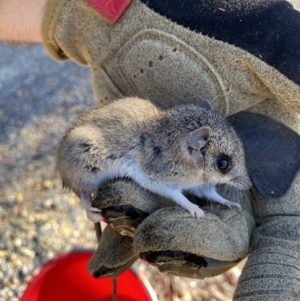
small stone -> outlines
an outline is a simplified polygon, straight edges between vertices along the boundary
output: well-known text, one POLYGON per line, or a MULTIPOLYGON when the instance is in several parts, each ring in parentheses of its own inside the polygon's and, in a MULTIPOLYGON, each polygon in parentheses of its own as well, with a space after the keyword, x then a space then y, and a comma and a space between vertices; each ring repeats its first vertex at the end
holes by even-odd
POLYGON ((22 192, 18 192, 15 197, 16 202, 20 204, 21 203, 23 202, 24 198, 24 196, 22 192))
POLYGON ((20 248, 20 253, 25 255, 31 258, 33 258, 35 256, 35 252, 29 249, 30 248, 22 247, 24 248, 20 248))
POLYGON ((30 215, 29 217, 28 215, 28 219, 27 219, 30 224, 36 223, 35 222, 35 218, 34 217, 30 215))
POLYGON ((22 244, 22 240, 20 238, 16 238, 14 241, 14 245, 17 247, 20 247, 22 244))
POLYGON ((60 228, 60 230, 61 234, 65 237, 70 237, 70 236, 72 233, 73 229, 70 227, 64 227, 66 226, 60 228))
POLYGON ((50 180, 46 180, 42 182, 42 188, 44 189, 48 189, 52 188, 53 185, 51 181, 50 180))
POLYGON ((27 275, 29 272, 29 270, 27 266, 22 266, 21 270, 23 275, 27 275))
POLYGON ((45 204, 43 205, 47 208, 50 208, 53 204, 53 200, 51 199, 46 199, 43 203, 45 204))
MULTIPOLYGON (((20 259, 15 259, 12 261, 12 265, 14 269, 14 270, 19 271, 20 271, 22 267, 22 263, 20 259)), ((18 280, 16 279, 13 281, 15 282, 18 280)))

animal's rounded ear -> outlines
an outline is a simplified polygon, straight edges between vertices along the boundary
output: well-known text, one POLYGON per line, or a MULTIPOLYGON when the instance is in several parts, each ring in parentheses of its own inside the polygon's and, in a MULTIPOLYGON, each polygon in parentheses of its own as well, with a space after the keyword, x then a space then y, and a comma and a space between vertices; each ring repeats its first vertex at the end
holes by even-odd
POLYGON ((200 150, 206 145, 210 138, 211 134, 211 129, 207 127, 202 127, 200 128, 195 130, 190 134, 189 138, 188 143, 191 148, 199 151, 200 150))
POLYGON ((203 101, 202 101, 201 105, 205 110, 209 111, 213 111, 213 108, 210 102, 206 100, 205 100, 203 101))

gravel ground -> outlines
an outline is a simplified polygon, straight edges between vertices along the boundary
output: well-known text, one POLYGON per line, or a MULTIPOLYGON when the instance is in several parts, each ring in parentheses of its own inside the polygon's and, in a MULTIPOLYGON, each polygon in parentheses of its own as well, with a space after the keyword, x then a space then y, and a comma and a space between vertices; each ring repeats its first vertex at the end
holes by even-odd
POLYGON ((45 263, 57 255, 74 249, 87 248, 95 248, 95 240, 91 224, 87 222, 82 210, 73 194, 64 193, 61 188, 61 184, 54 172, 56 146, 63 132, 72 120, 89 108, 96 106, 91 89, 91 81, 88 69, 79 67, 71 63, 58 64, 49 59, 42 47, 20 48, 7 48, 2 45, 0 49, 0 187, 1 194, 0 205, 0 300, 18 300, 24 290, 26 285, 45 263))

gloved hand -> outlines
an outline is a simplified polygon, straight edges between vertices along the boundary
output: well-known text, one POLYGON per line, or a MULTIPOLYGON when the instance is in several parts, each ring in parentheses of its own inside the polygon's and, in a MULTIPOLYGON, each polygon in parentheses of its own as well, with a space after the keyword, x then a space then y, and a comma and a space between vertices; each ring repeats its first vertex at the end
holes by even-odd
POLYGON ((249 258, 239 282, 234 300, 298 300, 300 295, 299 265, 300 261, 300 195, 299 155, 300 109, 300 62, 299 58, 300 40, 300 14, 287 2, 279 0, 241 1, 192 1, 126 0, 122 1, 72 0, 50 0, 43 25, 44 44, 52 57, 58 60, 71 59, 80 64, 91 66, 94 79, 94 91, 100 103, 104 104, 125 96, 136 96, 150 99, 167 107, 180 103, 200 103, 204 99, 209 100, 216 111, 229 117, 245 143, 250 176, 255 186, 250 201, 247 195, 236 199, 243 204, 243 211, 212 205, 205 207, 206 213, 203 219, 195 219, 182 209, 152 195, 130 182, 115 182, 102 187, 94 201, 95 206, 104 207, 131 205, 126 207, 110 208, 103 211, 111 221, 118 210, 129 215, 129 219, 115 217, 113 226, 125 234, 134 234, 134 238, 124 237, 106 228, 97 250, 90 264, 90 271, 98 276, 110 275, 114 277, 128 267, 139 255, 156 265, 159 261, 162 270, 178 275, 200 278, 217 274, 229 268, 250 252, 249 258), (272 121, 263 116, 269 116, 280 122, 272 132, 272 121), (254 215, 257 226, 252 234, 254 224, 249 203, 253 205, 254 215), (249 112, 245 113, 232 114, 245 110, 249 112), (258 125, 264 125, 260 132, 258 125))
POLYGON ((234 196, 231 189, 227 192, 222 189, 223 195, 243 204, 243 210, 226 208, 220 205, 207 204, 205 200, 197 203, 205 210, 205 217, 197 219, 193 217, 185 210, 178 206, 172 201, 156 195, 143 189, 131 180, 118 180, 101 187, 93 199, 93 206, 102 209, 102 214, 106 222, 112 227, 106 227, 100 241, 98 248, 90 262, 89 267, 90 272, 97 277, 115 276, 120 274, 128 264, 139 257, 156 266, 162 271, 175 275, 196 278, 201 278, 218 275, 231 268, 247 255, 251 233, 255 226, 255 222, 253 218, 249 196, 240 194, 234 196), (111 229, 120 234, 115 234, 114 243, 106 238, 112 233, 111 229), (123 241, 124 237, 131 240, 131 244, 124 245, 123 241), (113 254, 122 250, 122 256, 113 254))

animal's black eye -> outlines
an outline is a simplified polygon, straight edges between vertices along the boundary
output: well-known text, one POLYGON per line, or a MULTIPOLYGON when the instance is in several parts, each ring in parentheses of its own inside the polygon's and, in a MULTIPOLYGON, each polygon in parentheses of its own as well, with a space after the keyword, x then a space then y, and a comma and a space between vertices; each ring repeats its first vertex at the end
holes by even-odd
POLYGON ((219 170, 224 173, 228 172, 231 168, 231 162, 229 158, 225 156, 221 156, 216 159, 216 165, 219 170))

